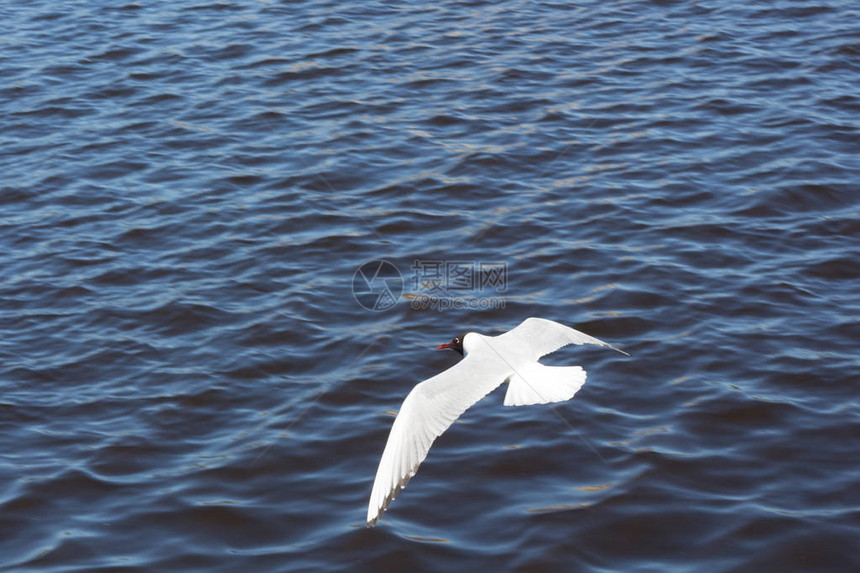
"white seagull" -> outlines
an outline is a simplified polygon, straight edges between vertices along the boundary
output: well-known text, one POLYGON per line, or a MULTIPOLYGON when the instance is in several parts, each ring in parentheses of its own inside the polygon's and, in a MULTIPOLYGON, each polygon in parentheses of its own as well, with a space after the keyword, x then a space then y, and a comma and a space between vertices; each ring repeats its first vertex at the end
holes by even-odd
POLYGON ((496 336, 486 336, 472 332, 454 338, 450 343, 439 345, 438 349, 451 348, 466 357, 447 370, 416 385, 406 397, 393 424, 375 477, 367 514, 367 527, 374 526, 388 506, 417 470, 435 440, 468 408, 504 382, 509 383, 504 402, 505 407, 557 402, 571 399, 585 382, 586 372, 579 366, 562 367, 541 365, 539 358, 569 344, 593 344, 611 348, 627 355, 624 351, 588 335, 550 320, 531 317, 507 333, 496 336))

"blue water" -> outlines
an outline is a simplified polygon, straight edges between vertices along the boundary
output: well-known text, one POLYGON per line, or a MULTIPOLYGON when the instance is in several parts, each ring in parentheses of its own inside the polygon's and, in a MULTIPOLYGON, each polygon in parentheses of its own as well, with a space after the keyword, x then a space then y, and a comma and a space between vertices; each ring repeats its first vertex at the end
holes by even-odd
POLYGON ((346 3, 277 2, 57 3, 36 0, 0 4, 0 479, 0 570, 24 571, 848 571, 860 569, 860 385, 860 96, 860 10, 854 1, 690 2, 536 2, 346 3), (554 406, 503 408, 501 391, 476 404, 437 441, 420 470, 374 529, 364 523, 372 481, 394 414, 414 384, 456 363, 457 355, 432 349, 467 330, 498 334, 531 315, 554 319, 618 345, 632 358, 598 348, 568 347, 547 363, 584 365, 589 380, 574 400, 554 406), (396 302, 368 311, 353 294, 355 273, 365 262, 388 260, 400 274, 383 278, 396 302), (485 288, 454 281, 481 275, 481 265, 505 271, 485 288), (431 262, 452 263, 449 274, 431 274, 431 262))

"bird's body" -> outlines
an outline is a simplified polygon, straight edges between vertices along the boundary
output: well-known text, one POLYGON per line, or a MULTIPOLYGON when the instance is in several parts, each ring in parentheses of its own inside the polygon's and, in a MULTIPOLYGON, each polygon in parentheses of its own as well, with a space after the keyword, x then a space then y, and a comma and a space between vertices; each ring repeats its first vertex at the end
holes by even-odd
POLYGON ((450 348, 462 353, 465 358, 449 369, 416 385, 406 397, 394 422, 379 465, 371 494, 367 517, 367 526, 373 526, 397 494, 415 473, 435 440, 468 408, 504 382, 510 383, 503 403, 508 407, 570 400, 585 382, 586 373, 580 366, 564 367, 546 366, 539 363, 539 358, 569 344, 594 344, 619 350, 606 343, 553 321, 537 318, 529 318, 512 330, 497 336, 487 336, 476 333, 467 333, 438 348, 450 348))

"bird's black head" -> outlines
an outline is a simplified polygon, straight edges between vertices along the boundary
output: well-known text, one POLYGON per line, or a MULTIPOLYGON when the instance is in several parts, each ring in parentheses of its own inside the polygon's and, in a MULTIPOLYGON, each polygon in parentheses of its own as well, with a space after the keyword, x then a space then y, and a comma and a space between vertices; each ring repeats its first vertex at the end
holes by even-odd
POLYGON ((464 354, 463 345, 465 334, 454 338, 451 342, 444 344, 438 346, 437 349, 451 349, 456 351, 462 355, 464 354))

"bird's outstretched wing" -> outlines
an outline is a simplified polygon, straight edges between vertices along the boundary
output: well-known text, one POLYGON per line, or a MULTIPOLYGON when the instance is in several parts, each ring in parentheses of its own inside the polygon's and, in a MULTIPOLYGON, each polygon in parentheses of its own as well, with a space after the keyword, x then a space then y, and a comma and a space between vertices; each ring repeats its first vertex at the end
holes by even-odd
POLYGON ((420 464, 425 458, 433 442, 467 409, 505 381, 512 372, 506 364, 487 352, 476 351, 471 353, 451 368, 415 386, 405 399, 392 426, 376 475, 370 499, 367 516, 367 526, 374 525, 391 502, 416 472, 420 464))
POLYGON ((500 341, 525 351, 531 359, 536 360, 564 346, 572 344, 594 344, 610 348, 629 356, 629 354, 603 341, 553 321, 547 319, 531 317, 523 321, 520 325, 509 331, 496 337, 500 341))

